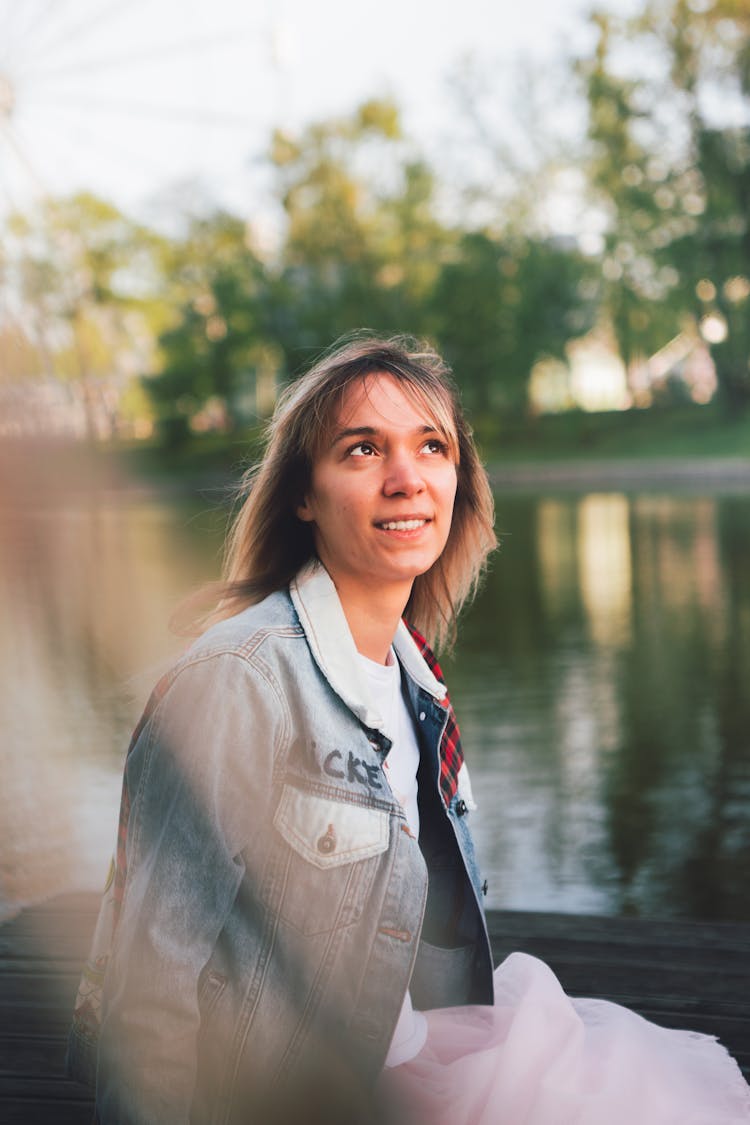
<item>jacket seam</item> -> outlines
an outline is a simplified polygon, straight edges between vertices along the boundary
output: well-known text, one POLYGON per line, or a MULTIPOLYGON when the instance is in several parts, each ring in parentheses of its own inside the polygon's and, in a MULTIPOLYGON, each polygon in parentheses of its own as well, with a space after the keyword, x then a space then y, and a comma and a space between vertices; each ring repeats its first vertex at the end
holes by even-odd
MULTIPOLYGON (((142 830, 142 819, 139 813, 140 798, 151 775, 155 759, 154 748, 162 729, 164 718, 164 704, 168 695, 168 691, 155 709, 149 726, 144 756, 144 764, 132 802, 130 817, 132 821, 132 854, 128 856, 127 871, 120 912, 124 910, 132 879, 132 873, 138 865, 142 830)), ((196 655, 175 669, 169 683, 169 689, 175 684, 182 673, 220 656, 235 656, 245 665, 256 672, 266 683, 273 693, 279 706, 282 721, 277 744, 272 751, 271 773, 276 774, 276 761, 288 743, 291 718, 279 686, 265 663, 252 660, 236 648, 228 647, 196 655)), ((259 630, 263 634, 255 648, 269 636, 270 630, 259 630)), ((235 860, 242 851, 241 847, 232 855, 235 860)), ((117 944, 118 932, 114 936, 114 944, 117 944)))

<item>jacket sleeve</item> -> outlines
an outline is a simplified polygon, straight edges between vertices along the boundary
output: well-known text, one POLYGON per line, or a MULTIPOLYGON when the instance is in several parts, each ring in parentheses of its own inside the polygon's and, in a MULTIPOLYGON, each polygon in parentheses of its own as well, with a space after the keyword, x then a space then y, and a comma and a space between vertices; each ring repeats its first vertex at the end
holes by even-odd
POLYGON ((197 1036, 199 1027, 198 982, 234 902, 243 875, 242 850, 251 846, 260 816, 253 816, 259 802, 268 802, 275 749, 285 737, 286 709, 271 681, 242 657, 229 653, 194 659, 179 671, 130 753, 125 775, 132 801, 127 834, 127 877, 116 939, 105 982, 97 1078, 97 1111, 103 1125, 187 1125, 195 1085, 197 1036))

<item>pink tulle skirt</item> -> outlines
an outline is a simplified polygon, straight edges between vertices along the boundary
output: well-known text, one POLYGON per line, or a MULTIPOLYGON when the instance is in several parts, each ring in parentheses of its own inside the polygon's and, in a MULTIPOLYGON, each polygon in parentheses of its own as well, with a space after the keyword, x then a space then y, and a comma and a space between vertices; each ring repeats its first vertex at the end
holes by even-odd
POLYGON ((495 970, 495 1006, 436 1010, 427 1013, 428 1038, 417 1058, 382 1074, 386 1090, 414 1125, 740 1125, 750 1123, 750 1090, 733 1058, 713 1038, 686 1031, 666 1030, 617 1005, 605 1001, 568 998, 551 970, 542 962, 526 954, 514 953, 495 970))

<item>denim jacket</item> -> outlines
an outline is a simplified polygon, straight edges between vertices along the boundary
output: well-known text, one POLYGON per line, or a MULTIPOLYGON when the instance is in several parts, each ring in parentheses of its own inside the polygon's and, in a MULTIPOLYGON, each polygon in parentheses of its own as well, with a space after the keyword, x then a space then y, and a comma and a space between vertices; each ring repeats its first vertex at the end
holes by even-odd
POLYGON ((312 564, 285 590, 212 627, 192 646, 168 676, 166 688, 142 723, 126 764, 124 791, 129 807, 125 847, 127 870, 115 939, 106 971, 98 1046, 97 1109, 102 1125, 204 1125, 255 1120, 250 1105, 324 1071, 371 1084, 381 1071, 407 986, 418 1009, 492 1001, 492 963, 468 824, 471 801, 464 766, 448 807, 441 795, 438 749, 448 715, 445 686, 432 673, 403 622, 394 640, 420 739, 420 840, 413 837, 381 767, 389 746, 369 693, 334 585, 321 564, 312 564))

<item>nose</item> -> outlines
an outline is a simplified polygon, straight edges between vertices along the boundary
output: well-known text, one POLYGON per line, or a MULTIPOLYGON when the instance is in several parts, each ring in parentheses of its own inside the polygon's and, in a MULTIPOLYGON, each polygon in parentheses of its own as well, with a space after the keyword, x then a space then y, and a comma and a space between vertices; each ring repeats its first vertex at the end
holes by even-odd
POLYGON ((394 452, 388 459, 386 475, 383 486, 383 493, 387 496, 412 496, 417 495, 425 490, 425 483, 414 458, 406 452, 394 452))

